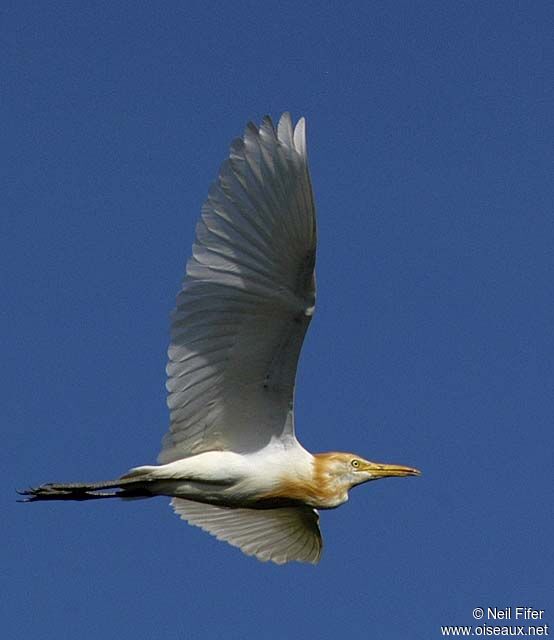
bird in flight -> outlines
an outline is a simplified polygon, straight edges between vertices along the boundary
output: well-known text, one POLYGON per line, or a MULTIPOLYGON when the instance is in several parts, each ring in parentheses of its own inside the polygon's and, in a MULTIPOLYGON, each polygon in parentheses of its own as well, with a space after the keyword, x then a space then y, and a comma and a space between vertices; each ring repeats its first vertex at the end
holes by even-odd
POLYGON ((242 138, 235 140, 202 209, 192 253, 172 317, 167 380, 170 428, 164 439, 157 465, 137 466, 116 480, 92 483, 46 484, 21 492, 26 501, 73 500, 167 496, 179 517, 263 561, 318 563, 322 548, 318 510, 335 508, 347 501, 349 490, 356 485, 386 477, 419 475, 419 470, 406 466, 373 462, 351 453, 309 453, 296 439, 293 409, 295 377, 301 347, 315 308, 316 217, 307 160, 304 118, 294 125, 286 112, 276 125, 266 116, 259 127, 249 123, 242 138))

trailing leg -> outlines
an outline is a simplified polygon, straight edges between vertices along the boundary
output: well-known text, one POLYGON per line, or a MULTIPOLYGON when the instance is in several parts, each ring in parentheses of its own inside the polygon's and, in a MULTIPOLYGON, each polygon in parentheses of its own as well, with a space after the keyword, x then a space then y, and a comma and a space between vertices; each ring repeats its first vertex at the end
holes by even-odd
POLYGON ((22 502, 27 502, 51 500, 75 500, 79 501, 95 499, 115 498, 147 497, 153 495, 147 490, 148 480, 134 478, 122 478, 117 480, 92 483, 50 483, 18 492, 23 498, 22 502), (115 489, 106 493, 106 489, 115 489))

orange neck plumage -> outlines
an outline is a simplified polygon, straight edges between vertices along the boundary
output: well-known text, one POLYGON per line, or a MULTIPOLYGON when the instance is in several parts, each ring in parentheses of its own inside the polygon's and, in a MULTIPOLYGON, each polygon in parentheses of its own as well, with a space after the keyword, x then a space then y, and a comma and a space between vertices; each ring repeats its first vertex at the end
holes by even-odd
POLYGON ((273 491, 260 497, 261 500, 278 501, 289 501, 305 504, 314 508, 324 509, 337 507, 348 499, 348 488, 333 472, 334 464, 343 460, 344 453, 317 453, 313 457, 311 476, 293 476, 283 477, 273 491))

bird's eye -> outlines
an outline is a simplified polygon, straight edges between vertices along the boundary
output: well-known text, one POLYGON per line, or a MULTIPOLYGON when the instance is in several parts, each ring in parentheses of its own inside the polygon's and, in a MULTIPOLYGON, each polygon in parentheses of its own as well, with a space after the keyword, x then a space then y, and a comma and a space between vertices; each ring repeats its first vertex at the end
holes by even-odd
POLYGON ((359 468, 360 464, 359 460, 355 459, 354 458, 351 462, 352 467, 357 468, 359 468))

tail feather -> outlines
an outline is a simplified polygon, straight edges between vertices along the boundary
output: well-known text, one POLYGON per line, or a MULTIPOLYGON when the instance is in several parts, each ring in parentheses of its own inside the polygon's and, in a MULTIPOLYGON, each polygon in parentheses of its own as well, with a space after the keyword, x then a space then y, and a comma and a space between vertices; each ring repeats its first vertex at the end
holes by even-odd
POLYGON ((78 501, 95 499, 145 497, 153 495, 147 489, 148 479, 140 478, 135 477, 121 478, 116 480, 91 483, 49 483, 17 492, 23 497, 22 502, 28 502, 50 500, 78 500, 78 501), (106 493, 105 489, 116 489, 106 493))

